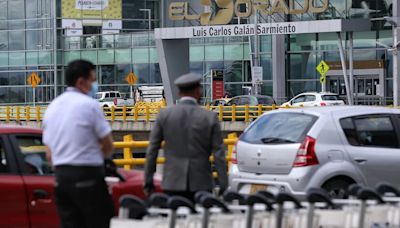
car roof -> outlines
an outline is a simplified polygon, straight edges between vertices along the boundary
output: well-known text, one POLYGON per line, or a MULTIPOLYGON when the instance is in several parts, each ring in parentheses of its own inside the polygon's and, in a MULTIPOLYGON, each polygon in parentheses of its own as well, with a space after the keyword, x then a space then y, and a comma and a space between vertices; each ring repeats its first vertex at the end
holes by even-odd
POLYGON ((42 130, 35 128, 22 126, 8 125, 2 125, 4 126, 0 126, 0 134, 42 134, 42 130))
POLYGON ((342 106, 333 106, 315 107, 297 108, 283 109, 279 109, 278 112, 297 112, 306 113, 314 115, 321 116, 331 115, 335 117, 340 118, 350 116, 361 115, 374 114, 385 113, 389 114, 391 113, 396 114, 400 114, 400 109, 392 108, 388 107, 370 106, 350 106, 344 105, 342 106))
POLYGON ((295 96, 302 95, 337 95, 339 94, 328 92, 303 92, 305 93, 301 93, 295 96))
POLYGON ((263 95, 238 95, 240 96, 236 96, 232 98, 244 97, 248 97, 263 98, 273 98, 271 96, 263 95))

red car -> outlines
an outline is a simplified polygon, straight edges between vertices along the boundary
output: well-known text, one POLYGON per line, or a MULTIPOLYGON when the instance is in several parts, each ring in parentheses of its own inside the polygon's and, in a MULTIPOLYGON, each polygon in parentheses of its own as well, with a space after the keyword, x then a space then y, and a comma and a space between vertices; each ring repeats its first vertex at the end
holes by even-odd
MULTIPOLYGON (((0 127, 0 228, 11 227, 15 228, 20 227, 59 227, 59 222, 53 196, 54 177, 50 166, 46 159, 45 152, 45 148, 42 142, 42 131, 36 129, 20 127, 0 127)), ((124 182, 114 177, 112 182, 109 186, 116 208, 118 208, 118 201, 120 196, 126 194, 132 194, 144 198, 143 187, 143 172, 134 170, 128 171, 120 169, 119 172, 125 180, 124 182)), ((160 189, 160 178, 156 177, 155 182, 158 191, 160 189)))

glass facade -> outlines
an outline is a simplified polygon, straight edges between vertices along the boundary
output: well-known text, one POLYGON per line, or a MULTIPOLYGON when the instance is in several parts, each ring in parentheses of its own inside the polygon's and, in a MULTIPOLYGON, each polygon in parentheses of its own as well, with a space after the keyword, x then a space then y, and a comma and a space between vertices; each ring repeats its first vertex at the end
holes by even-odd
MULTIPOLYGON (((130 72, 134 72, 138 77, 138 85, 161 85, 162 81, 155 44, 153 29, 160 26, 160 0, 121 0, 121 27, 117 33, 106 33, 98 26, 83 25, 82 34, 75 35, 69 34, 62 26, 62 5, 65 0, 0 0, 0 104, 32 104, 32 88, 27 83, 27 77, 33 72, 37 72, 43 81, 36 90, 36 103, 47 103, 64 90, 64 69, 69 62, 78 59, 87 59, 96 65, 100 90, 118 90, 124 93, 130 91, 124 77, 130 72), (150 9, 151 19, 148 12, 139 9, 150 9), (56 15, 52 9, 56 8, 56 15), (54 21, 57 26, 54 30, 54 21), (51 5, 55 2, 56 6, 51 5)), ((384 82, 378 82, 386 87, 382 97, 392 97, 391 84, 392 67, 391 54, 387 50, 393 44, 392 27, 383 21, 382 17, 391 15, 392 0, 371 0, 367 1, 349 0, 330 0, 328 10, 321 14, 305 14, 288 16, 287 20, 294 21, 317 20, 343 18, 347 19, 364 18, 376 18, 370 31, 362 32, 354 32, 354 61, 382 60, 384 64, 384 82)), ((245 92, 244 87, 251 86, 251 53, 254 49, 254 43, 250 37, 225 37, 192 39, 190 45, 190 70, 204 75, 209 74, 212 69, 223 69, 225 74, 225 90, 234 95, 240 95, 245 92)), ((319 75, 315 69, 316 65, 322 60, 330 62, 340 61, 336 34, 330 33, 302 34, 285 36, 285 61, 286 97, 290 98, 299 93, 307 91, 320 91, 319 75)), ((272 38, 268 36, 260 36, 260 64, 263 68, 263 83, 261 87, 261 94, 272 95, 272 38)), ((349 48, 349 33, 343 34, 345 50, 349 48)), ((261 22, 270 21, 272 17, 261 17, 261 22)))

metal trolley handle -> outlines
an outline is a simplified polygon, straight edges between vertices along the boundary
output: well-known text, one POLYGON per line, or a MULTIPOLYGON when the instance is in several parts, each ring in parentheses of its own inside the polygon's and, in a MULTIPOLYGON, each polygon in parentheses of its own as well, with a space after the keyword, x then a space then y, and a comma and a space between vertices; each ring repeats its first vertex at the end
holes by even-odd
POLYGON ((229 202, 227 203, 231 203, 236 200, 238 201, 240 205, 242 205, 246 204, 246 201, 244 196, 236 192, 230 191, 226 191, 223 196, 224 201, 229 202))
POLYGON ((166 208, 168 207, 167 202, 168 204, 168 195, 167 195, 163 193, 153 193, 150 197, 148 201, 149 208, 150 207, 166 208))
POLYGON ((147 216, 147 207, 144 201, 137 197, 132 195, 122 195, 119 201, 120 205, 119 214, 119 218, 140 219, 142 219, 146 214, 147 216))
POLYGON ((365 189, 361 189, 358 194, 358 199, 363 200, 361 201, 372 200, 376 200, 379 204, 383 204, 385 203, 381 196, 374 190, 369 188, 363 188, 365 189))
POLYGON ((327 208, 330 208, 335 209, 336 207, 332 201, 329 195, 325 190, 318 188, 312 188, 307 191, 307 200, 310 204, 321 203, 325 203, 327 204, 327 208))
POLYGON ((178 196, 173 196, 169 198, 167 202, 167 207, 172 210, 175 211, 179 209, 180 207, 184 207, 188 208, 191 212, 192 213, 197 213, 193 204, 190 200, 184 197, 178 196))
POLYGON ((381 196, 385 196, 387 194, 392 194, 396 197, 400 197, 400 193, 398 189, 395 187, 391 185, 384 183, 383 184, 379 184, 376 188, 376 190, 381 196))
POLYGON ((295 204, 296 209, 304 208, 303 207, 299 201, 293 196, 286 193, 281 193, 277 195, 276 199, 276 203, 280 205, 282 205, 286 202, 291 202, 295 204))
POLYGON ((209 195, 211 196, 206 196, 202 197, 201 202, 200 202, 203 208, 208 209, 215 207, 221 208, 224 213, 229 213, 231 212, 229 208, 219 199, 214 196, 209 195))

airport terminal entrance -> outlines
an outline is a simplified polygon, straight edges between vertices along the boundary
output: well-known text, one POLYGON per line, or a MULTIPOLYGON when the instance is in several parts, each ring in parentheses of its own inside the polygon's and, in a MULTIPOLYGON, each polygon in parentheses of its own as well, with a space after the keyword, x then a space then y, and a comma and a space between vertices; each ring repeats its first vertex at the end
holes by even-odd
MULTIPOLYGON (((364 105, 385 105, 385 92, 384 73, 383 62, 379 61, 371 61, 359 62, 355 61, 355 66, 353 80, 353 95, 355 104, 364 105), (364 66, 368 66, 381 67, 379 68, 372 68, 360 69, 364 66)), ((342 71, 335 68, 334 64, 330 63, 333 67, 332 71, 328 72, 327 77, 327 91, 339 94, 344 100, 346 97, 346 91, 342 71)))

